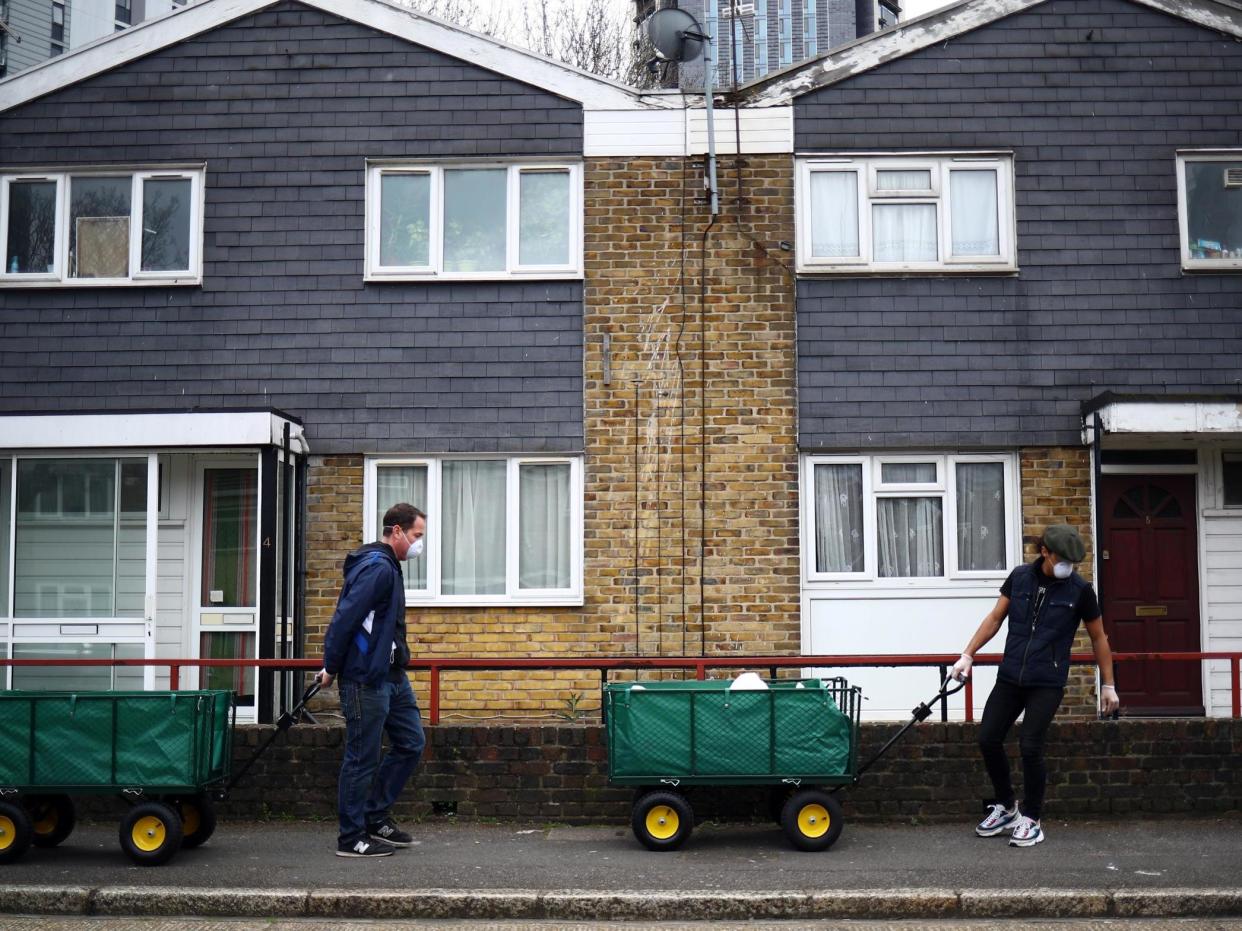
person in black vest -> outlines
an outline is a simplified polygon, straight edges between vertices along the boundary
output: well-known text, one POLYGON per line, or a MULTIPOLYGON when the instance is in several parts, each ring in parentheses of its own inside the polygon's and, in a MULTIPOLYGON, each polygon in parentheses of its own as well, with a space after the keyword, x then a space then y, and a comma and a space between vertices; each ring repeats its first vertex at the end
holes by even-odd
POLYGON ((337 856, 362 858, 393 855, 395 847, 410 847, 415 841, 393 821, 390 810, 419 761, 426 742, 420 712, 406 673, 411 657, 406 640, 405 591, 401 561, 421 554, 426 528, 426 515, 414 506, 404 503, 389 507, 383 518, 382 539, 351 552, 344 561, 344 584, 325 638, 323 668, 316 677, 323 688, 339 677, 339 694, 347 732, 338 790, 339 830, 337 856), (390 749, 382 754, 382 736, 387 731, 390 749))
POLYGON ((1073 565, 1085 557, 1086 548, 1076 529, 1067 525, 1049 526, 1039 542, 1040 559, 1014 569, 1003 584, 995 606, 985 617, 952 670, 952 677, 961 682, 969 676, 974 655, 995 636, 1006 617, 1010 625, 996 684, 985 705, 979 731, 979 745, 996 797, 988 815, 975 827, 976 834, 985 838, 1011 831, 1010 846, 1032 847, 1046 839, 1040 821, 1047 775, 1044 754, 1045 734, 1063 698, 1072 644, 1079 624, 1086 624, 1100 676, 1100 711, 1106 715, 1118 710, 1119 700, 1114 684, 1112 659, 1096 594, 1089 583, 1074 571, 1073 565), (1024 798, 1018 808, 1003 741, 1019 715, 1024 715, 1019 743, 1023 766, 1024 798))

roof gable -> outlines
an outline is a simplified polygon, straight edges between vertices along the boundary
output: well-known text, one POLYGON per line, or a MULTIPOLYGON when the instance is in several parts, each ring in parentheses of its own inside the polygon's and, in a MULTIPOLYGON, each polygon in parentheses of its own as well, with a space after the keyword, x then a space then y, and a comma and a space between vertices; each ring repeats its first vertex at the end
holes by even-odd
MULTIPOLYGON (((956 37, 1014 14, 1048 3, 1053 0, 965 0, 958 3, 859 39, 816 58, 747 84, 739 90, 742 106, 758 107, 787 105, 795 98, 860 74, 894 60, 956 37)), ((1226 0, 1122 0, 1185 20, 1214 31, 1242 38, 1242 6, 1226 0)))
MULTIPOLYGON (((449 56, 577 102, 586 110, 667 108, 670 104, 661 98, 643 94, 623 84, 594 75, 454 25, 421 14, 387 0, 295 0, 301 4, 435 50, 449 56)), ((49 60, 0 82, 0 113, 276 4, 280 0, 203 0, 88 44, 68 54, 49 60)))

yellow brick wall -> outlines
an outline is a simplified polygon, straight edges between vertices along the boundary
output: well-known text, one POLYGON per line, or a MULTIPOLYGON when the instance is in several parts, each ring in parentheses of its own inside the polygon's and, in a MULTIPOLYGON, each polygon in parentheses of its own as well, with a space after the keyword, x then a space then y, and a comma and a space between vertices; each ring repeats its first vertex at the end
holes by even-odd
MULTIPOLYGON (((1038 542, 1046 527, 1055 523, 1067 523, 1079 530, 1088 552, 1075 569, 1085 578, 1091 581, 1094 556, 1094 542, 1091 521, 1091 458, 1089 449, 1070 447, 1022 449, 1020 453, 1020 463, 1023 529, 1023 559, 1029 563, 1038 556, 1038 542)), ((1060 717, 1094 718, 1098 704, 1094 666, 1077 666, 1072 668, 1060 717)), ((1081 627, 1074 643, 1074 652, 1091 653, 1090 640, 1081 627)))
MULTIPOLYGON (((586 166, 584 337, 585 341, 584 604, 581 608, 419 608, 410 610, 410 635, 416 655, 485 657, 795 653, 799 650, 799 612, 794 318, 791 256, 778 243, 793 240, 793 162, 788 155, 721 159, 722 214, 712 226, 702 195, 700 159, 587 159, 586 166)), ((308 479, 308 656, 317 654, 340 586, 341 559, 362 540, 362 456, 312 457, 308 479)), ((570 714, 575 693, 589 712, 599 707, 597 673, 453 673, 441 679, 442 710, 466 718, 570 714)), ((426 676, 414 678, 426 702, 426 676)))

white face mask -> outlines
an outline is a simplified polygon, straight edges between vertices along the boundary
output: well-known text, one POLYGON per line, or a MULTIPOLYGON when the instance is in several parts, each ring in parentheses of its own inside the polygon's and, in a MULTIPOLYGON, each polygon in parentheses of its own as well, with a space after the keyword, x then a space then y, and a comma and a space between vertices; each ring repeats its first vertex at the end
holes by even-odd
POLYGON ((1056 579, 1065 579, 1070 577, 1073 572, 1073 565, 1069 562, 1061 561, 1054 564, 1053 574, 1056 579))
POLYGON ((406 558, 411 559, 419 557, 422 553, 424 540, 421 536, 413 542, 408 549, 406 558))

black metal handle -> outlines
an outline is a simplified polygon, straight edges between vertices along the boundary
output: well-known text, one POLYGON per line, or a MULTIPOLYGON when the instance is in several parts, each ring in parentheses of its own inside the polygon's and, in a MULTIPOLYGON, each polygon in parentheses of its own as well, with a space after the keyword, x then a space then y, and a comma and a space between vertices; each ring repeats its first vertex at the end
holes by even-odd
POLYGON ((928 702, 923 702, 913 709, 911 719, 878 750, 865 764, 856 771, 853 780, 855 784, 860 780, 861 775, 874 765, 912 726, 924 720, 931 715, 931 708, 938 702, 942 702, 965 687, 966 682, 962 681, 952 688, 948 686, 956 680, 949 678, 942 683, 939 692, 928 702))
POLYGON ((229 792, 246 774, 251 767, 266 751, 279 735, 298 722, 307 702, 322 689, 317 673, 309 687, 305 690, 299 703, 288 712, 281 714, 276 723, 276 727, 243 766, 217 794, 218 800, 225 800, 229 792))

